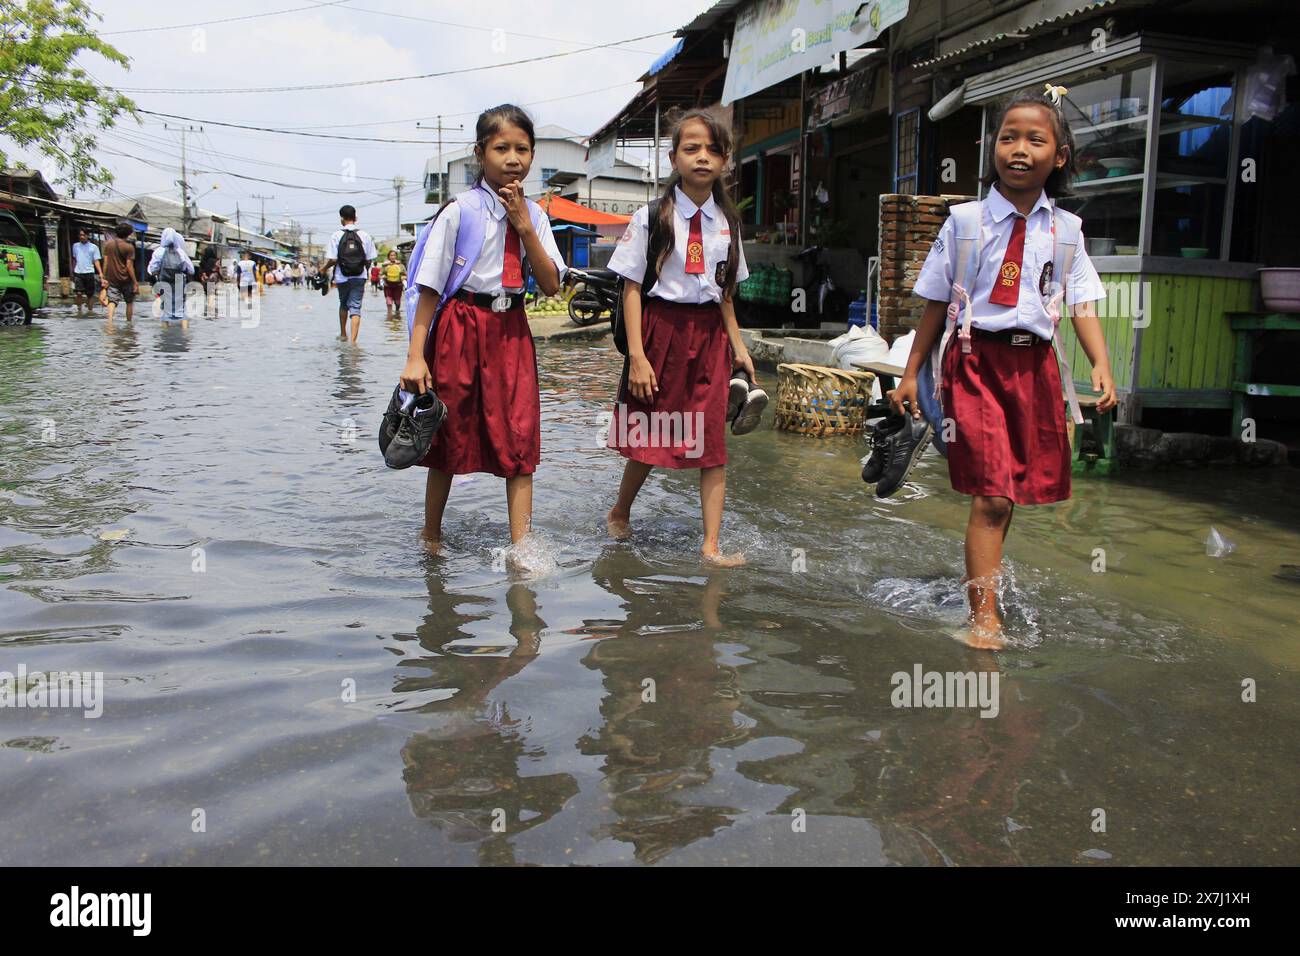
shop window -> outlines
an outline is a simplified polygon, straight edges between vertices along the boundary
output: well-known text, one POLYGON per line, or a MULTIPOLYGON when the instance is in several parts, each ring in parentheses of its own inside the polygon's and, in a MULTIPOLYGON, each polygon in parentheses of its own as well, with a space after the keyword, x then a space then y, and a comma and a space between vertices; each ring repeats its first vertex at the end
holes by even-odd
POLYGON ((1071 81, 1063 109, 1075 138, 1077 171, 1072 190, 1074 196, 1062 200, 1062 206, 1085 216, 1085 227, 1094 253, 1113 254, 1118 253, 1137 254, 1141 235, 1142 203, 1150 109, 1151 66, 1146 65, 1071 81))
POLYGON ((895 193, 916 194, 918 190, 919 148, 919 126, 920 112, 918 108, 898 114, 896 118, 895 135, 895 160, 894 189, 895 193))
POLYGON ((1151 255, 1219 257, 1232 135, 1233 84, 1231 75, 1197 76, 1198 69, 1192 64, 1169 64, 1160 107, 1156 186, 1152 228, 1151 255))
POLYGON ((741 205, 741 223, 752 225, 758 223, 758 197, 759 189, 758 178, 759 164, 757 159, 752 157, 741 161, 739 187, 739 201, 741 205))

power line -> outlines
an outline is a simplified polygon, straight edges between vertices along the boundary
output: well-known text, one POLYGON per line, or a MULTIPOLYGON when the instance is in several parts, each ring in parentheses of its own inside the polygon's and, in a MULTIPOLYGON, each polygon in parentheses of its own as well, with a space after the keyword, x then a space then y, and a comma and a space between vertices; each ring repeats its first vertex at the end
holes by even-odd
POLYGON ((176 30, 248 20, 337 6, 351 2, 351 0, 329 0, 329 2, 313 3, 306 6, 224 18, 167 26, 146 27, 112 31, 100 32, 99 36, 112 36, 176 30))
MULTIPOLYGON (((356 137, 338 134, 313 133, 279 128, 264 127, 218 121, 200 121, 209 122, 213 125, 240 129, 317 138, 364 142, 373 142, 390 144, 401 143, 410 143, 428 146, 430 141, 423 140, 368 137, 356 137)), ((137 112, 148 115, 176 119, 182 119, 176 114, 165 113, 137 108, 137 112)))
POLYGON ((188 89, 168 88, 139 88, 117 87, 117 92, 137 94, 173 94, 196 95, 219 94, 223 95, 302 92, 371 86, 416 80, 424 80, 546 61, 660 36, 673 34, 673 29, 581 48, 576 50, 547 54, 511 61, 407 76, 293 86, 242 88, 188 89))

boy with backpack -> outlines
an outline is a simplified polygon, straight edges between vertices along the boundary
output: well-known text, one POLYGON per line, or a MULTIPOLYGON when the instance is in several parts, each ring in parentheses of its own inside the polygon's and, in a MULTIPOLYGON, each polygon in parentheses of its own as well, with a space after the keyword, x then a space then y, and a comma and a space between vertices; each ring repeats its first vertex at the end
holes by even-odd
POLYGON ((343 205, 339 211, 342 227, 331 236, 327 250, 327 261, 321 271, 326 274, 334 270, 333 278, 339 293, 340 338, 356 343, 359 332, 361 303, 364 293, 369 265, 378 255, 371 235, 356 227, 356 211, 352 205, 343 205))

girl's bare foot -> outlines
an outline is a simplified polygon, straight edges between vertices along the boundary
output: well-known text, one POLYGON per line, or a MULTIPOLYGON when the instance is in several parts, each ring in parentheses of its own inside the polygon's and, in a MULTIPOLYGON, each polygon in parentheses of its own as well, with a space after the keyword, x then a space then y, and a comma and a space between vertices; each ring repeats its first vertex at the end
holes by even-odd
POLYGON ((742 553, 724 554, 716 549, 711 550, 702 550, 703 562, 714 567, 730 568, 746 565, 746 559, 742 553))
POLYGON ((422 529, 419 536, 422 545, 427 553, 432 556, 439 556, 442 544, 440 535, 435 536, 430 534, 426 529, 422 529))
POLYGON ((630 539, 632 535, 629 512, 621 512, 616 508, 612 508, 607 515, 607 529, 609 534, 613 539, 621 541, 630 539))
POLYGON ((1002 619, 997 606, 997 591, 995 587, 986 587, 971 583, 968 586, 968 598, 970 606, 969 629, 963 633, 963 641, 969 646, 980 649, 1000 650, 1006 645, 1002 635, 1002 619))

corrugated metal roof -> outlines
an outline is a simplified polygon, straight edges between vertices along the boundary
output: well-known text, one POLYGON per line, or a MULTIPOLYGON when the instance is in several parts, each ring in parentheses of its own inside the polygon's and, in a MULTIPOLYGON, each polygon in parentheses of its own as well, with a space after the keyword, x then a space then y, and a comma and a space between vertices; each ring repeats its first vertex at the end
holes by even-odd
POLYGON ((928 67, 958 58, 1003 41, 1026 39, 1023 34, 1085 14, 1094 12, 1115 5, 1119 0, 1088 0, 1088 2, 1081 2, 1073 8, 1053 16, 1017 26, 1014 30, 997 32, 981 39, 970 42, 940 55, 912 64, 918 68, 928 67))
POLYGON ((678 39, 666 52, 653 62, 647 71, 646 76, 654 76, 664 68, 682 51, 684 44, 684 39, 678 39))

